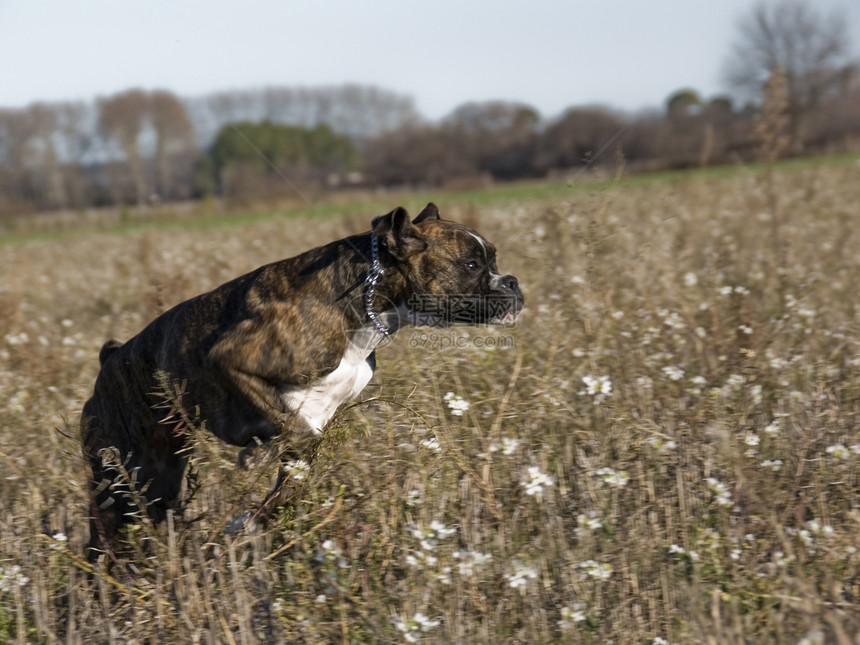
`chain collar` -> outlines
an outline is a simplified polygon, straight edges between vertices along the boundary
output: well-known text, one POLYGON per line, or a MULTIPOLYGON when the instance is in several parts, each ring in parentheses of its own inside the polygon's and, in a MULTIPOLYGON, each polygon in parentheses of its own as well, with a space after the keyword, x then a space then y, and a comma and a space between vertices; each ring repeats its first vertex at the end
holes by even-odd
POLYGON ((390 333, 389 328, 385 326, 381 320, 379 315, 373 308, 373 299, 376 285, 383 275, 384 271, 379 262, 379 239, 377 235, 371 233, 371 267, 364 281, 365 288, 364 297, 367 314, 370 319, 378 331, 386 338, 390 333))

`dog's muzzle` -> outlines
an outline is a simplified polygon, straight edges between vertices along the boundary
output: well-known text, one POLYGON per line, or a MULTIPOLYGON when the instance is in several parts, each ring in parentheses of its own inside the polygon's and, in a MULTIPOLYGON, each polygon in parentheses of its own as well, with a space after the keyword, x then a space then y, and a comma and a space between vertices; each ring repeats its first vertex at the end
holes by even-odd
POLYGON ((512 275, 492 275, 490 282, 491 293, 487 297, 488 320, 489 324, 511 324, 515 323, 524 305, 524 298, 516 277, 512 275))

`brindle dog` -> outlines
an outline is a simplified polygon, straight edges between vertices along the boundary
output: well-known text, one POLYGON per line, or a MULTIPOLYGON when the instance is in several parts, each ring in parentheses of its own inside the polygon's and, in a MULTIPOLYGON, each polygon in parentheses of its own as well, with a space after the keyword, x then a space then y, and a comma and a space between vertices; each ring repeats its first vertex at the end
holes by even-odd
POLYGON ((448 325, 453 323, 490 324, 514 322, 524 303, 516 277, 497 274, 495 248, 476 232, 455 222, 442 220, 431 203, 412 222, 402 207, 373 220, 371 232, 343 239, 258 269, 178 305, 159 316, 129 342, 107 341, 100 353, 101 368, 92 396, 84 405, 81 423, 84 451, 92 469, 91 554, 130 519, 142 503, 153 522, 160 522, 179 497, 188 458, 189 438, 180 417, 193 419, 225 442, 245 448, 263 444, 284 433, 306 436, 320 433, 340 404, 358 395, 373 375, 376 345, 404 324, 448 325), (181 414, 165 405, 164 389, 166 380, 181 385, 181 414), (137 490, 123 492, 121 469, 137 490))

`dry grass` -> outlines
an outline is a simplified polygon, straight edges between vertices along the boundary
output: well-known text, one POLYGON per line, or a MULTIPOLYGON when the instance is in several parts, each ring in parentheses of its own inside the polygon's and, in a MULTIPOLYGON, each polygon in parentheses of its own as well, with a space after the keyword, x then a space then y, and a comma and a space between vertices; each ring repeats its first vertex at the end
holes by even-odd
MULTIPOLYGON (((236 471, 234 450, 200 434, 193 466, 200 488, 182 516, 154 529, 141 525, 131 536, 126 562, 88 578, 81 557, 86 536, 84 471, 75 428, 81 406, 95 379, 98 347, 109 335, 127 339, 162 309, 257 266, 338 236, 327 222, 265 220, 238 227, 81 237, 0 248, 0 641, 50 643, 255 642, 660 643, 739 643, 854 642, 860 632, 860 501, 858 497, 860 362, 858 346, 860 245, 853 228, 860 202, 860 167, 774 173, 781 209, 779 248, 772 244, 768 192, 758 178, 701 179, 564 196, 543 212, 535 202, 475 209, 439 198, 444 215, 474 224, 501 248, 537 212, 537 219, 501 254, 501 267, 520 276, 529 309, 515 329, 456 329, 438 336, 405 330, 379 354, 380 369, 361 402, 338 415, 305 480, 295 482, 300 500, 273 525, 228 538, 223 526, 264 496, 272 470, 236 471), (514 347, 476 347, 513 339, 514 347)), ((363 227, 363 221, 337 222, 344 233, 363 227)))

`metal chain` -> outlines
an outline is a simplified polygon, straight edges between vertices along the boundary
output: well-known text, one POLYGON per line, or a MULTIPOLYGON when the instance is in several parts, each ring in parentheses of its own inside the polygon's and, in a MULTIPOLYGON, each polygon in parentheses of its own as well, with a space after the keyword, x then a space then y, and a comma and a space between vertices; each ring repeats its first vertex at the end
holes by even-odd
POLYGON ((364 296, 367 314, 370 319, 380 333, 387 337, 391 331, 382 323, 378 313, 373 309, 373 300, 376 285, 384 273, 379 261, 378 247, 379 243, 377 235, 371 234, 371 267, 365 279, 365 289, 364 296))

